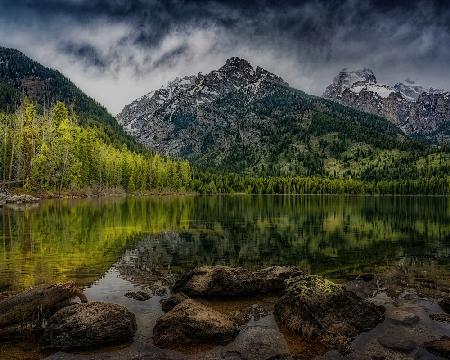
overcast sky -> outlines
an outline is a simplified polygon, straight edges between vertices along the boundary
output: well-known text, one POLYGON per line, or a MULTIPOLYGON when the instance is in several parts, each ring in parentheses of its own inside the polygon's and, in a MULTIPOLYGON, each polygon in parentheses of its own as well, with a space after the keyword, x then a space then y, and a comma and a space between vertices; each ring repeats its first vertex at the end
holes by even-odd
POLYGON ((115 115, 125 104, 179 76, 211 71, 219 67, 231 56, 242 57, 281 76, 293 86, 314 94, 320 95, 336 74, 344 67, 351 69, 366 67, 373 68, 379 81, 393 83, 409 78, 428 87, 450 89, 450 6, 448 1, 318 1, 311 0, 299 1, 175 0, 0 0, 0 45, 17 48, 43 64, 57 69, 70 78, 83 90, 106 106, 115 115))

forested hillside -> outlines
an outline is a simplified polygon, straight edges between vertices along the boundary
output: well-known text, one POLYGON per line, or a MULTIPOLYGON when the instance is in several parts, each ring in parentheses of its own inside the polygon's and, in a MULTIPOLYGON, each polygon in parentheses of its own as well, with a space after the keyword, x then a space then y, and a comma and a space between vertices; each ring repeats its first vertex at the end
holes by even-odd
POLYGON ((260 68, 254 69, 244 60, 233 58, 221 69, 208 75, 179 80, 129 106, 119 118, 127 130, 143 142, 152 152, 145 149, 125 135, 105 109, 84 94, 58 72, 43 67, 14 50, 0 48, 0 179, 9 182, 20 181, 27 190, 74 191, 89 188, 105 189, 118 187, 127 191, 195 191, 201 193, 290 193, 449 194, 450 152, 447 147, 437 147, 409 138, 387 120, 292 88, 280 78, 260 68))
POLYGON ((36 110, 40 115, 49 110, 52 105, 58 101, 62 101, 77 114, 78 123, 84 127, 94 126, 100 129, 104 140, 119 146, 124 143, 130 148, 137 149, 141 148, 133 139, 125 134, 112 115, 100 104, 85 94, 72 82, 58 71, 48 68, 29 58, 18 50, 0 47, 0 111, 11 113, 18 109, 23 98, 27 98, 36 103, 36 110))
POLYGON ((165 190, 185 191, 190 187, 191 171, 189 162, 172 160, 156 155, 139 153, 129 150, 124 144, 118 147, 105 141, 100 129, 93 127, 84 128, 77 124, 77 115, 62 102, 56 102, 46 115, 38 115, 35 104, 24 99, 22 106, 13 113, 0 113, 0 177, 8 182, 22 181, 26 190, 42 190, 55 191, 83 189, 89 187, 102 189, 119 187, 128 191, 165 190))
POLYGON ((205 75, 191 76, 172 81, 168 85, 146 95, 125 107, 118 119, 127 131, 148 148, 169 156, 184 158, 201 170, 219 173, 234 173, 247 176, 274 177, 309 176, 343 179, 356 179, 367 181, 410 179, 448 174, 449 164, 449 153, 408 137, 395 125, 381 117, 360 111, 320 97, 312 96, 291 87, 279 77, 259 67, 255 69, 245 59, 231 58, 219 69, 205 75))

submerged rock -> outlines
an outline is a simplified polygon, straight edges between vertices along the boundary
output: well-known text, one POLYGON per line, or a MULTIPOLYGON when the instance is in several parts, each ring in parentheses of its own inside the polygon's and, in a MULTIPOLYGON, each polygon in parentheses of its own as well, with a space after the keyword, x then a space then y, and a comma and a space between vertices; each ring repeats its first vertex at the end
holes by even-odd
POLYGON ((435 340, 424 344, 425 348, 430 352, 433 354, 444 357, 445 358, 450 358, 450 338, 448 337, 444 337, 439 340, 435 340))
POLYGON ((402 331, 389 331, 378 338, 378 342, 383 346, 388 349, 405 353, 409 353, 416 349, 417 345, 416 345, 415 341, 411 340, 407 334, 402 331))
POLYGON ((450 297, 444 297, 439 303, 440 307, 447 313, 450 314, 450 297))
POLYGON ((177 305, 171 310, 157 320, 156 324, 153 330, 153 338, 154 344, 160 347, 171 347, 184 344, 201 343, 226 344, 235 338, 239 332, 239 330, 235 322, 227 316, 191 299, 186 299, 177 305))
POLYGON ((283 290, 285 279, 303 274, 299 268, 295 267, 287 267, 275 266, 255 271, 239 267, 215 266, 204 266, 183 274, 173 287, 173 292, 182 292, 190 296, 247 296, 256 294, 273 292, 283 290))
POLYGON ((450 314, 433 314, 429 315, 430 319, 432 319, 432 320, 444 323, 450 323, 450 314))
POLYGON ((143 291, 139 291, 135 292, 128 292, 123 296, 130 298, 140 301, 145 301, 150 299, 151 297, 151 295, 143 291))
POLYGON ((275 305, 274 313, 277 319, 290 330, 308 336, 318 336, 326 343, 343 351, 347 350, 348 342, 361 332, 370 330, 382 320, 384 313, 384 308, 373 304, 361 298, 339 285, 319 276, 306 276, 287 280, 287 286, 275 305))
POLYGON ((202 354, 201 360, 242 360, 246 359, 257 360, 294 360, 289 354, 289 347, 283 335, 275 329, 261 326, 253 326, 245 328, 241 331, 234 341, 225 346, 217 348, 208 353, 202 354))
POLYGON ((393 308, 394 309, 388 309, 386 312, 386 318, 393 322, 394 324, 398 324, 408 326, 412 325, 418 322, 419 321, 419 317, 415 314, 411 312, 406 310, 393 308))
POLYGON ((165 312, 172 310, 175 306, 189 298, 188 296, 183 293, 177 293, 173 295, 166 299, 162 299, 161 302, 162 310, 165 312))
POLYGON ((83 304, 74 304, 64 308, 55 313, 50 319, 47 325, 44 336, 50 343, 54 347, 64 349, 87 348, 130 341, 133 337, 137 328, 135 315, 121 305, 97 302, 83 304))

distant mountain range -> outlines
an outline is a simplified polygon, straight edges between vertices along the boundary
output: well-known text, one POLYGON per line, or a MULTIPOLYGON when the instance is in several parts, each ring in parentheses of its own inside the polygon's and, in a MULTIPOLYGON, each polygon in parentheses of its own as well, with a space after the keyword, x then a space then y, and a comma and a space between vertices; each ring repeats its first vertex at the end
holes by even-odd
POLYGON ((82 126, 95 126, 102 129, 111 142, 118 144, 126 143, 133 148, 140 148, 133 139, 124 132, 115 119, 104 107, 81 91, 74 83, 58 71, 48 68, 29 58, 19 51, 14 49, 0 47, 0 111, 13 112, 19 105, 24 96, 36 102, 40 111, 46 106, 47 110, 52 104, 59 100, 73 107, 77 114, 78 120, 82 126))
POLYGON ((238 58, 229 58, 221 68, 210 73, 178 78, 158 90, 150 92, 125 107, 117 117, 118 121, 127 132, 148 148, 169 156, 187 158, 199 167, 255 175, 350 175, 361 176, 361 171, 371 172, 372 162, 377 163, 377 158, 385 156, 384 151, 415 151, 425 145, 413 142, 393 123, 373 114, 365 113, 323 98, 309 95, 291 87, 280 77, 259 67, 254 68, 248 61, 238 58))
POLYGON ((374 74, 369 70, 354 72, 342 72, 326 90, 326 98, 309 95, 292 87, 280 77, 260 67, 255 68, 247 61, 236 57, 228 59, 222 67, 209 73, 178 78, 161 88, 141 97, 125 107, 115 120, 105 108, 86 95, 74 84, 59 72, 45 67, 16 50, 0 48, 0 111, 14 111, 19 105, 24 95, 37 102, 39 112, 59 99, 73 106, 81 125, 99 127, 110 142, 120 146, 124 143, 140 151, 145 148, 167 156, 187 159, 199 169, 256 176, 326 176, 365 179, 397 179, 439 175, 449 160, 447 154, 440 154, 437 149, 408 135, 425 136, 431 139, 445 139, 450 128, 447 115, 448 103, 448 92, 423 89, 410 82, 391 87, 377 83, 374 74), (411 115, 400 121, 400 109, 411 115), (373 102, 379 105, 372 108, 367 107, 373 102))
POLYGON ((378 83, 373 71, 369 69, 350 71, 344 69, 335 78, 332 84, 327 87, 323 96, 364 111, 385 117, 400 128, 405 134, 425 137, 433 141, 441 142, 449 140, 450 106, 450 91, 434 89, 426 89, 410 80, 397 83, 393 86, 378 83))

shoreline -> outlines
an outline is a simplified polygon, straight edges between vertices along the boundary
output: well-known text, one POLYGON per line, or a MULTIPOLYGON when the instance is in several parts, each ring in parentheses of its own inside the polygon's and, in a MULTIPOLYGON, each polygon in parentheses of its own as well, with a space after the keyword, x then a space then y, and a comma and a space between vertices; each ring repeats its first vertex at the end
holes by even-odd
POLYGON ((49 191, 27 191, 21 188, 13 188, 6 191, 0 189, 0 194, 8 194, 22 196, 32 196, 40 200, 61 199, 94 199, 103 198, 126 197, 136 197, 159 196, 169 197, 172 196, 261 196, 308 196, 314 197, 327 196, 333 197, 335 196, 348 197, 407 197, 442 198, 449 197, 450 195, 440 194, 378 194, 356 193, 325 193, 321 194, 313 193, 262 193, 258 194, 242 192, 214 193, 201 193, 194 191, 153 190, 129 192, 119 188, 94 189, 90 188, 68 191, 57 192, 49 191))
MULTIPOLYGON (((114 303, 123 306, 136 315, 138 326, 134 341, 85 349, 81 352, 53 351, 46 353, 40 342, 31 342, 29 351, 20 350, 20 341, 10 343, 9 348, 29 355, 34 352, 36 360, 49 356, 52 360, 67 356, 72 359, 102 359, 107 354, 113 359, 120 359, 130 355, 141 355, 158 354, 168 359, 194 359, 201 354, 209 359, 224 359, 228 349, 259 360, 266 359, 265 353, 276 355, 284 354, 286 359, 306 359, 325 360, 334 355, 341 359, 365 358, 369 355, 386 359, 402 359, 408 356, 431 356, 432 345, 439 342, 441 337, 449 334, 448 316, 439 305, 441 299, 449 296, 449 282, 444 273, 434 273, 425 268, 394 266, 388 270, 364 274, 333 285, 357 295, 356 301, 366 307, 383 307, 385 314, 376 327, 371 327, 349 338, 349 347, 339 355, 334 344, 329 343, 325 333, 319 338, 306 336, 282 326, 286 322, 277 318, 275 307, 282 294, 278 292, 227 297, 220 294, 212 298, 206 293, 200 293, 195 296, 175 296, 177 290, 172 279, 167 278, 167 284, 162 287, 159 282, 165 275, 150 281, 151 276, 142 282, 128 281, 122 289, 111 289, 111 294, 106 297, 97 292, 96 288, 102 289, 102 284, 94 284, 82 291, 91 302, 109 302, 112 298, 114 303), (224 347, 204 340, 178 346, 171 344, 159 346, 155 343, 154 327, 141 325, 148 322, 162 321, 168 317, 164 315, 186 299, 190 302, 187 308, 193 311, 189 316, 196 320, 196 314, 215 315, 230 319, 238 325, 241 334, 224 347), (155 304, 156 308, 149 314, 142 312, 145 304, 155 304), (159 308, 174 301, 167 311, 159 308), (135 297, 142 294, 148 296, 144 298, 135 297), (260 337, 264 337, 265 341, 261 342, 260 337)), ((330 311, 337 312, 334 321, 338 324, 346 321, 345 312, 340 315, 330 302, 330 311)), ((195 290, 196 282, 182 284, 184 293, 195 290)), ((170 323, 169 334, 185 323, 179 321, 170 323)), ((245 271, 246 268, 232 268, 226 271, 245 271)), ((313 274, 312 278, 323 278, 327 282, 327 277, 313 274)), ((180 316, 178 308, 169 314, 180 316)), ((239 281, 246 281, 247 276, 238 277, 239 281)), ((203 270, 194 276, 205 276, 203 270)), ((310 278, 309 274, 305 273, 299 277, 310 278)), ((323 290, 320 286, 317 290, 321 296, 323 290)), ((183 279, 182 274, 178 274, 177 279, 183 279)), ((216 286, 203 291, 215 290, 216 286)), ((237 282, 236 289, 242 289, 237 282)), ((205 269, 215 270, 214 266, 205 269)))

